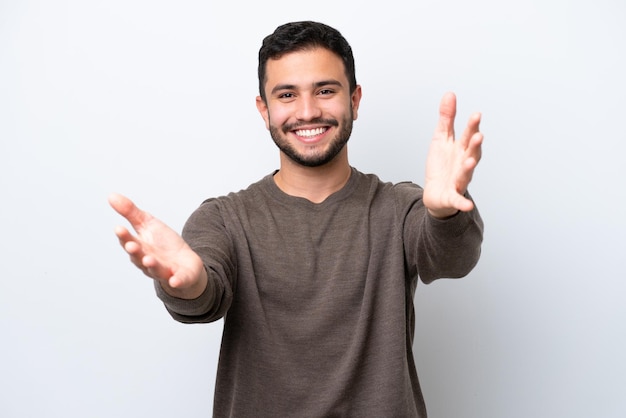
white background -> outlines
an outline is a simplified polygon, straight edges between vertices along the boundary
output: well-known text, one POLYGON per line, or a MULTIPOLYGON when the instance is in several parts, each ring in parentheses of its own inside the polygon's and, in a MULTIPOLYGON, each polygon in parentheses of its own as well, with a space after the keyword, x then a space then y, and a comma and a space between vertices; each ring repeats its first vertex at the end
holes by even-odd
POLYGON ((619 0, 506 2, 493 0, 405 1, 228 2, 190 1, 67 1, 1 0, 0 15, 0 417, 209 417, 222 323, 186 326, 172 321, 154 294, 151 282, 129 263, 112 232, 123 220, 106 205, 109 192, 122 192, 178 230, 204 198, 239 190, 278 167, 278 154, 255 108, 257 54, 262 38, 283 22, 308 19, 322 21, 338 28, 352 44, 364 97, 350 145, 351 163, 363 172, 375 172, 385 180, 422 182, 425 156, 442 94, 450 89, 458 94, 459 131, 472 111, 483 111, 484 155, 471 187, 487 226, 481 262, 466 279, 418 286, 415 352, 426 401, 432 418, 626 417, 625 215, 626 7, 619 0))

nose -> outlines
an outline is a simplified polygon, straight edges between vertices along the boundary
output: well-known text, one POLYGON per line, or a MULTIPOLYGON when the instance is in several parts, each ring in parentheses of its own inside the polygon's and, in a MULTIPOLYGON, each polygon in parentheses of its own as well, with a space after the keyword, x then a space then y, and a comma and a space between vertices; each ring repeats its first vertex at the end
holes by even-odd
POLYGON ((309 121, 321 117, 322 112, 316 99, 314 95, 310 95, 306 94, 308 95, 303 95, 299 98, 297 108, 296 115, 295 115, 298 120, 309 121))

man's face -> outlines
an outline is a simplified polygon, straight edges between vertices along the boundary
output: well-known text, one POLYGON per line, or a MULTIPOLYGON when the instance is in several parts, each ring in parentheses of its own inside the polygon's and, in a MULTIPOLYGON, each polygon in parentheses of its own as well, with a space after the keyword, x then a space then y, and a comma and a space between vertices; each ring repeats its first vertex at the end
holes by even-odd
POLYGON ((343 63, 339 56, 324 48, 313 49, 289 53, 276 60, 269 60, 266 65, 266 82, 264 87, 267 103, 257 96, 257 108, 264 119, 274 141, 281 151, 293 161, 303 166, 314 167, 323 165, 333 160, 342 150, 350 137, 353 120, 356 120, 361 94, 359 85, 351 95, 343 63))

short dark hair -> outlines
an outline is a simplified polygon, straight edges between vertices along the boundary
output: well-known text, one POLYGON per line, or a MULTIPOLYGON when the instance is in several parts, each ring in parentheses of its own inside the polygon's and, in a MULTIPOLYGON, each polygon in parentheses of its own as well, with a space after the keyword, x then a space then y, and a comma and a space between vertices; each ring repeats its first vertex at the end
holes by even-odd
POLYGON ((266 80, 266 64, 269 59, 279 59, 284 55, 288 53, 321 47, 327 49, 340 57, 343 62, 351 94, 356 88, 355 64, 351 46, 338 30, 321 23, 310 21, 302 21, 283 24, 275 29, 273 33, 265 37, 259 52, 258 75, 260 97, 266 101, 264 87, 266 80))

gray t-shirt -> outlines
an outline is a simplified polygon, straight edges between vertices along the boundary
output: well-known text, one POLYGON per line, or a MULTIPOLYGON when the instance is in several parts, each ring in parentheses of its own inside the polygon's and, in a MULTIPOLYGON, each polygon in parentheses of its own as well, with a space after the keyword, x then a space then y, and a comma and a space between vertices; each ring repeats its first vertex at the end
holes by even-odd
POLYGON ((441 277, 452 278, 465 276, 479 260, 483 226, 478 212, 460 213, 446 220, 438 220, 428 215, 422 203, 422 188, 412 183, 383 183, 375 175, 367 175, 353 169, 349 181, 342 189, 318 204, 282 193, 269 175, 245 190, 205 201, 190 217, 183 230, 183 237, 201 257, 209 274, 209 286, 200 298, 189 301, 173 298, 157 286, 157 292, 174 319, 185 323, 208 322, 224 318, 224 329, 217 376, 214 403, 214 417, 298 417, 403 417, 427 417, 416 371, 412 350, 415 323, 413 299, 419 277, 424 284, 441 277))

